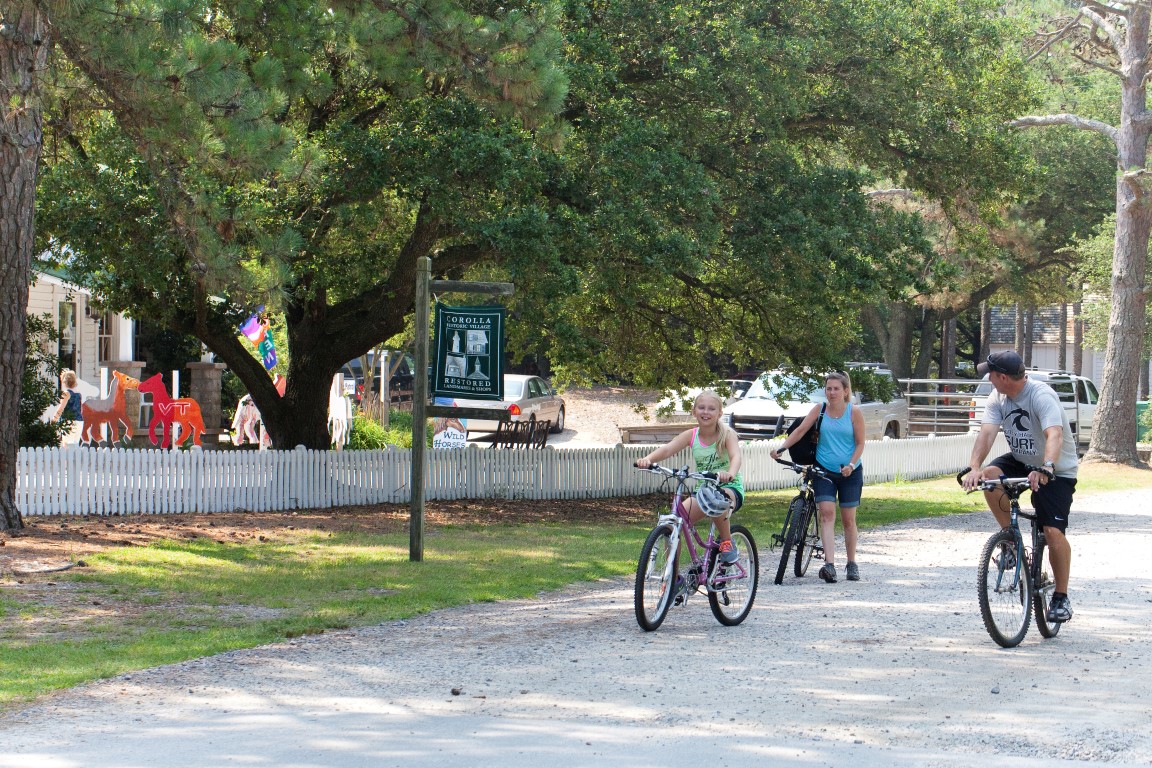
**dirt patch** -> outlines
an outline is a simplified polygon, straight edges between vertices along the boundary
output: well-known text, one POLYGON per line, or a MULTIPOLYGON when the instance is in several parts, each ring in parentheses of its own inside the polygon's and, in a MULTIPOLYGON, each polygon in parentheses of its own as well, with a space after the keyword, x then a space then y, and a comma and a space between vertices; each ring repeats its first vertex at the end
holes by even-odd
MULTIPOLYGON (((113 517, 30 517, 23 531, 0 533, 0 578, 49 573, 84 562, 84 558, 109 549, 147 545, 155 541, 206 538, 222 543, 274 540, 286 532, 357 532, 375 534, 402 533, 408 529, 409 510, 406 505, 385 504, 278 513, 237 512, 231 513, 167 515, 137 515, 113 517)), ((472 500, 427 502, 425 516, 425 526, 462 525, 501 525, 565 521, 582 523, 651 521, 653 512, 667 499, 660 494, 643 497, 555 501, 509 500, 472 500)))

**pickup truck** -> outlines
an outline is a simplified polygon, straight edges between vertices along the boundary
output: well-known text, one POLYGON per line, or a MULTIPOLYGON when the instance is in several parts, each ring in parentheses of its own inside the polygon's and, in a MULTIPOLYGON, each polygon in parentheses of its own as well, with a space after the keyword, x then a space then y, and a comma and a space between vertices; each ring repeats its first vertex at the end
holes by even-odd
MULTIPOLYGON (((744 440, 770 439, 783 436, 794 418, 808 413, 814 404, 824 402, 823 385, 818 382, 814 384, 778 371, 769 371, 759 376, 742 398, 723 409, 724 421, 744 440)), ((889 402, 861 399, 858 393, 853 392, 853 405, 861 410, 865 419, 866 439, 898 438, 907 433, 908 407, 905 399, 898 397, 889 402)), ((877 370, 877 374, 884 375, 885 370, 877 370)))
MULTIPOLYGON (((1091 440, 1098 394, 1095 384, 1088 378, 1064 371, 1050 371, 1035 369, 1027 369, 1028 378, 1046 383, 1056 391, 1067 413, 1074 438, 1080 451, 1085 451, 1091 440)), ((970 430, 979 431, 986 401, 992 390, 992 384, 986 379, 977 384, 974 395, 970 415, 970 430)))

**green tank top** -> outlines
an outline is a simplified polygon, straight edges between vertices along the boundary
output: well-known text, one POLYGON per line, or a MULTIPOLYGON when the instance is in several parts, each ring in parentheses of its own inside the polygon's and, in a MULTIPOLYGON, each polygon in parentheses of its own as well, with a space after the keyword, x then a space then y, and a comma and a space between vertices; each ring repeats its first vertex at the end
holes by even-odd
MULTIPOLYGON (((722 459, 718 452, 718 443, 710 445, 703 445, 698 436, 698 427, 693 432, 693 436, 691 446, 693 458, 697 472, 713 472, 728 471, 730 467, 730 459, 725 455, 722 459)), ((741 473, 737 473, 733 480, 720 486, 736 489, 743 497, 744 491, 741 473)))

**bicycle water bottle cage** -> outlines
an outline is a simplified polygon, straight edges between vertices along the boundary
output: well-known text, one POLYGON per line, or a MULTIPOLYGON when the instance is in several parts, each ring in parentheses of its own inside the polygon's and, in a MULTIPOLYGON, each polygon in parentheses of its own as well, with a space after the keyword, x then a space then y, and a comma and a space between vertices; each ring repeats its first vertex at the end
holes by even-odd
POLYGON ((730 506, 730 501, 727 495, 713 484, 702 484, 696 491, 695 498, 701 509, 708 517, 713 518, 723 517, 727 513, 730 506))

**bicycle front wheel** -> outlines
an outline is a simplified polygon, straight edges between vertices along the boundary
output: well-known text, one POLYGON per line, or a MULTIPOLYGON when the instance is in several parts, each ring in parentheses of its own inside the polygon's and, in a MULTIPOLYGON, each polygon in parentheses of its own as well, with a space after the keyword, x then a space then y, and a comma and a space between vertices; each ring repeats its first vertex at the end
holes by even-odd
POLYGON ((672 527, 665 525, 654 528, 649 534, 641 550, 635 581, 635 611, 638 624, 646 631, 654 631, 662 624, 671 606, 674 595, 676 572, 676 543, 672 537, 672 527))
POLYGON ((710 608, 718 621, 727 626, 736 626, 746 618, 752 607, 758 586, 758 552, 750 531, 743 526, 735 525, 731 529, 733 543, 740 554, 736 563, 724 564, 719 559, 717 550, 710 550, 707 567, 709 589, 708 594, 710 608))
POLYGON ((977 577, 978 596, 981 614, 986 628, 992 639, 1002 647, 1014 647, 1022 641, 1028 630, 1032 611, 1032 595, 1028 569, 1024 563, 1017 563, 1022 551, 1018 537, 1012 530, 1000 530, 988 540, 982 552, 977 577))
POLYGON ((796 496, 790 503, 783 530, 783 542, 781 548, 780 559, 774 583, 778 585, 782 584, 784 576, 787 570, 790 556, 802 537, 802 531, 796 532, 797 527, 802 524, 806 499, 802 494, 796 496))
POLYGON ((1034 595, 1033 606, 1037 628, 1044 638, 1054 638, 1059 633, 1062 623, 1058 622, 1047 622, 1047 612, 1055 586, 1054 582, 1044 567, 1044 546, 1039 546, 1033 553, 1032 573, 1036 575, 1033 581, 1033 589, 1034 595))
POLYGON ((813 499, 805 507, 805 525, 796 546, 796 550, 794 562, 794 572, 797 577, 804 576, 813 557, 818 539, 818 517, 813 499))

